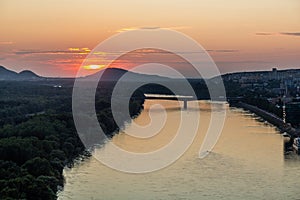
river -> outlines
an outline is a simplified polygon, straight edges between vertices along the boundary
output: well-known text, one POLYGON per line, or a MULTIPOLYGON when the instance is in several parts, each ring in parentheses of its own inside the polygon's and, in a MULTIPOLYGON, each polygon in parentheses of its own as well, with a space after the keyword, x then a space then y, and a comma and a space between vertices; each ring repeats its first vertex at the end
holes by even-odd
MULTIPOLYGON (((73 168, 64 168, 64 174, 66 181, 64 188, 58 195, 60 200, 69 199, 101 199, 106 200, 113 199, 144 200, 169 199, 200 199, 207 200, 216 199, 241 200, 264 199, 293 200, 300 199, 300 191, 299 187, 300 179, 300 158, 294 154, 284 155, 283 148, 284 139, 276 128, 255 115, 241 109, 231 108, 226 104, 227 114, 223 130, 220 139, 211 153, 203 159, 198 158, 198 152, 209 123, 212 112, 218 112, 218 106, 214 106, 210 103, 205 101, 189 102, 188 108, 185 112, 192 115, 196 110, 192 107, 197 103, 200 107, 201 120, 197 136, 193 143, 183 156, 170 166, 154 172, 143 174, 133 174, 120 172, 107 167, 92 157, 76 163, 73 168)), ((161 132, 150 139, 138 139, 121 132, 102 148, 96 150, 93 154, 104 153, 106 148, 112 143, 133 152, 145 152, 162 147, 170 141, 176 131, 182 105, 175 101, 169 101, 147 100, 143 111, 135 120, 136 124, 144 125, 150 122, 149 109, 152 105, 159 103, 166 107, 167 121, 161 132)), ((153 117, 162 115, 163 111, 160 107, 151 112, 153 117)), ((132 129, 131 125, 127 124, 126 129, 132 129)))

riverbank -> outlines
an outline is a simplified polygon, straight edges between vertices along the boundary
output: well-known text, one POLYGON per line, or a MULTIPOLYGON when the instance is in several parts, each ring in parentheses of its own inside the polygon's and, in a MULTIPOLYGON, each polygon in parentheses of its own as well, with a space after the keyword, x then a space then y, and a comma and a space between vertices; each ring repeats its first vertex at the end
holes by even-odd
POLYGON ((286 123, 280 118, 272 113, 266 111, 255 106, 242 102, 236 102, 238 103, 234 103, 232 106, 240 108, 242 108, 251 112, 254 113, 262 118, 275 126, 279 129, 281 133, 285 133, 290 139, 285 144, 285 150, 289 150, 292 149, 294 138, 296 138, 300 136, 300 134, 299 130, 295 129, 291 124, 287 123, 286 123))

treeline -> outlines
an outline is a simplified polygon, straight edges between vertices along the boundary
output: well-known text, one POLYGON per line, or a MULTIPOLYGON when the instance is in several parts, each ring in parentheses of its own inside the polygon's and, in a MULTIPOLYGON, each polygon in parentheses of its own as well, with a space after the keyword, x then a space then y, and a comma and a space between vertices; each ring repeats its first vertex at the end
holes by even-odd
MULTIPOLYGON (((77 134, 72 115, 72 81, 67 80, 60 83, 61 87, 53 87, 55 83, 50 81, 30 82, 0 82, 0 199, 32 199, 49 200, 57 198, 56 194, 59 188, 63 187, 64 179, 62 174, 63 168, 67 165, 71 165, 76 158, 89 155, 77 134)), ((97 114, 101 127, 110 138, 119 128, 113 118, 110 106, 110 97, 113 85, 109 83, 105 88, 100 91, 96 97, 96 106, 97 114)), ((129 105, 130 111, 130 115, 133 117, 139 113, 143 106, 143 94, 138 91, 132 96, 139 96, 139 98, 132 98, 129 105)), ((130 120, 124 118, 124 122, 130 120)))
POLYGON ((60 88, 52 87, 56 83, 46 81, 44 82, 35 82, 27 81, 29 82, 11 81, 0 81, 0 127, 6 124, 17 124, 23 121, 28 119, 28 117, 41 112, 53 113, 57 112, 64 113, 71 112, 71 101, 72 89, 71 84, 72 86, 73 81, 65 81, 64 84, 67 87, 60 88))
POLYGON ((75 158, 84 152, 84 147, 77 135, 71 115, 44 115, 33 117, 26 121, 15 126, 9 124, 4 126, 0 130, 0 192, 1 199, 56 199, 56 193, 59 186, 63 186, 63 178, 62 174, 64 166, 71 163, 75 158))

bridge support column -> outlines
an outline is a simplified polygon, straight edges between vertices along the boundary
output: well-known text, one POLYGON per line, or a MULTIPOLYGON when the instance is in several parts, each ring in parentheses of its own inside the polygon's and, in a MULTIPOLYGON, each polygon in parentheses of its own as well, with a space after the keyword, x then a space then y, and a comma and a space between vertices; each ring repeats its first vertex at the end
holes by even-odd
POLYGON ((184 110, 187 110, 187 100, 184 100, 184 110))

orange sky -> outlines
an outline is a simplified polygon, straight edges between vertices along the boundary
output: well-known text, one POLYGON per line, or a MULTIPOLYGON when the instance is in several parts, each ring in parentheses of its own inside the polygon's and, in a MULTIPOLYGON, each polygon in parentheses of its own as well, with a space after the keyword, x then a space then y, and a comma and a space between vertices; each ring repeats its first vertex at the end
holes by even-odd
POLYGON ((300 0, 294 0, 199 0, 118 0, 28 0, 24 1, 16 0, 0 0, 0 23, 1 27, 0 38, 0 64, 10 69, 18 71, 25 69, 30 69, 43 76, 75 76, 76 71, 85 57, 98 43, 120 31, 132 28, 147 27, 157 27, 174 29, 188 35, 200 43, 211 55, 222 72, 260 70, 269 69, 273 67, 284 68, 300 68, 300 0))

